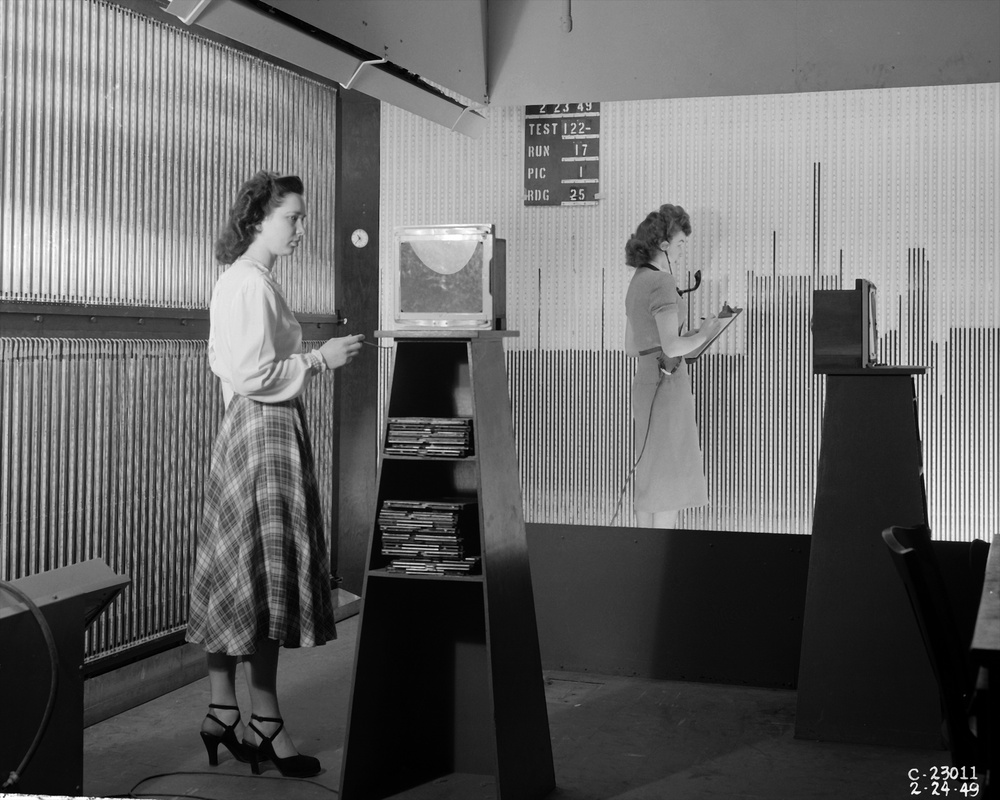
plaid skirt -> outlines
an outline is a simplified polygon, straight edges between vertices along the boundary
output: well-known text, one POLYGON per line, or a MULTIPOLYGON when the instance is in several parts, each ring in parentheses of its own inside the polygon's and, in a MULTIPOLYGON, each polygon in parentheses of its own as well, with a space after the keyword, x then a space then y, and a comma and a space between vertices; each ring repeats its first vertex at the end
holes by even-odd
POLYGON ((329 572, 329 561, 310 441, 301 400, 266 405, 237 395, 230 403, 214 445, 205 496, 190 598, 187 641, 204 644, 206 651, 236 655, 253 654, 260 639, 271 638, 288 647, 320 645, 336 637, 329 572))

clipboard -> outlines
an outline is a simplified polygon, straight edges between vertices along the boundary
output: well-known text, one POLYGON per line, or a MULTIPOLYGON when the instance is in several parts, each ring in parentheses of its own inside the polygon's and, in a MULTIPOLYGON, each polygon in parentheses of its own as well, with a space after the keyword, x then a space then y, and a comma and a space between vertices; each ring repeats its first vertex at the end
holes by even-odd
POLYGON ((742 313, 744 309, 740 308, 730 308, 728 304, 724 304, 723 311, 729 309, 732 313, 728 316, 719 316, 718 319, 722 323, 719 330, 715 335, 696 350, 686 354, 684 358, 687 363, 691 363, 699 358, 728 328, 742 313))

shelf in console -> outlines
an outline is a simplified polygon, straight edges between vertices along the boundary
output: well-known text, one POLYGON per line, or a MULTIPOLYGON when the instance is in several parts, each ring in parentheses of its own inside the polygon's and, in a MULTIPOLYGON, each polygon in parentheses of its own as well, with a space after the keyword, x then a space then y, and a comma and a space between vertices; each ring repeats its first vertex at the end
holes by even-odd
POLYGON ((352 695, 342 762, 340 796, 345 800, 408 799, 489 795, 517 800, 542 800, 555 786, 530 578, 502 342, 516 331, 377 331, 393 341, 391 380, 378 470, 375 512, 366 561, 363 619, 359 624, 352 695), (386 453, 390 419, 403 418, 469 419, 471 452, 463 457, 450 448, 428 456, 417 451, 386 453), (450 500, 462 500, 465 517, 442 527, 440 543, 429 533, 409 534, 408 522, 437 522, 437 516, 409 520, 407 511, 450 500), (460 559, 478 559, 476 574, 389 571, 402 561, 453 560, 458 542, 460 559), (393 513, 379 519, 386 504, 393 513))
POLYGON ((412 456, 386 453, 382 453, 383 458, 387 460, 408 461, 415 461, 464 462, 477 461, 475 453, 467 456, 412 456))
POLYGON ((469 575, 427 574, 411 574, 400 572, 391 572, 384 568, 372 568, 368 570, 368 577, 425 581, 451 582, 480 583, 484 580, 482 574, 469 575))

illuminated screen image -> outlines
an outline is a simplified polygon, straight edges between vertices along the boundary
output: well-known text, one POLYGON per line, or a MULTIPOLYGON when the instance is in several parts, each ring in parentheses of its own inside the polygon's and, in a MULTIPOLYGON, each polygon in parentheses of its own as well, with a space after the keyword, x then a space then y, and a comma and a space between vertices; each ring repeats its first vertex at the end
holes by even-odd
POLYGON ((401 241, 399 252, 399 311, 405 314, 445 315, 452 314, 478 314, 483 312, 484 246, 482 240, 468 239, 443 240, 401 241))

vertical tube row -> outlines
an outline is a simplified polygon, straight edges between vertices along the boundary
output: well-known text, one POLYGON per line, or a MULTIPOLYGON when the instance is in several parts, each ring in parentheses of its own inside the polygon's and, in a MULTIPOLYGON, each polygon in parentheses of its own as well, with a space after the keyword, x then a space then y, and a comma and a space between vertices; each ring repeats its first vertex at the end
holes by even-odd
POLYGON ((333 256, 335 90, 221 45, 212 44, 121 7, 92 0, 68 3, 57 0, 5 2, 0 13, 0 139, 0 298, 7 300, 205 308, 214 282, 212 244, 238 186, 259 168, 298 173, 305 179, 311 212, 309 238, 283 282, 292 308, 309 313, 331 313, 335 306, 331 276, 333 256))

